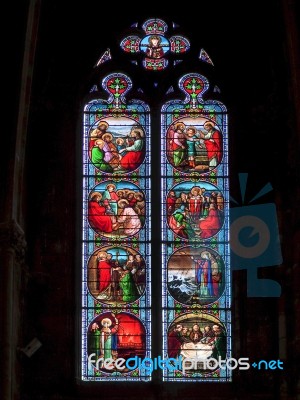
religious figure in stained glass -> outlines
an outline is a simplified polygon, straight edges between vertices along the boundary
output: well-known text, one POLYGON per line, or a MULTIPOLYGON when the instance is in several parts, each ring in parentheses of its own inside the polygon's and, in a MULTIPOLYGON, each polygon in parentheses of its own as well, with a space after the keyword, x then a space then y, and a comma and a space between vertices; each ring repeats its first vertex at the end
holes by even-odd
MULTIPOLYGON (((146 56, 142 63, 147 70, 159 71, 167 68, 169 63, 165 56, 169 51, 176 54, 181 54, 186 52, 189 50, 190 46, 188 39, 180 35, 176 35, 172 36, 168 39, 165 35, 168 28, 167 24, 163 20, 155 18, 145 21, 142 27, 146 35, 142 38, 138 36, 134 35, 127 36, 121 41, 120 46, 124 51, 133 55, 142 51, 146 56)), ((135 59, 135 63, 138 64, 138 63, 135 59)), ((181 60, 176 60, 177 62, 181 60)))
POLYGON ((192 73, 183 76, 179 81, 179 87, 185 94, 185 100, 169 100, 162 108, 162 186, 165 198, 162 203, 162 216, 166 222, 162 228, 163 246, 163 263, 166 267, 163 274, 163 305, 165 309, 163 316, 164 357, 173 358, 174 371, 164 370, 163 374, 165 381, 230 381, 231 370, 219 368, 214 359, 225 359, 231 351, 230 318, 230 293, 228 215, 228 175, 227 118, 226 107, 217 100, 204 100, 203 95, 209 87, 209 82, 203 75, 192 73), (175 361, 179 357, 181 364, 175 361))
POLYGON ((226 331, 224 325, 216 318, 210 315, 203 313, 199 315, 190 313, 184 314, 177 318, 170 324, 167 337, 168 349, 168 357, 175 359, 181 357, 186 369, 182 373, 187 376, 196 374, 205 370, 212 371, 214 368, 213 359, 225 359, 227 350, 226 341, 226 331), (208 363, 209 368, 206 367, 208 363))
POLYGON ((141 50, 145 52, 147 56, 147 57, 157 59, 162 58, 169 48, 169 44, 166 38, 160 35, 149 35, 151 36, 146 36, 141 42, 141 50))
POLYGON ((224 262, 222 258, 216 251, 206 247, 198 247, 187 246, 179 249, 174 252, 169 259, 168 264, 168 291, 176 301, 187 305, 198 304, 209 304, 214 302, 222 295, 224 288, 224 262))
MULTIPOLYGON (((142 100, 126 100, 125 95, 132 87, 132 80, 124 73, 114 72, 102 79, 102 86, 109 96, 107 100, 94 97, 85 107, 83 150, 83 246, 82 337, 82 377, 87 380, 151 380, 151 372, 143 367, 133 370, 119 369, 116 358, 151 357, 151 298, 150 294, 151 238, 151 164, 150 109, 142 100), (86 357, 96 353, 96 364, 92 366, 86 362, 86 357), (112 358, 112 368, 107 368, 102 359, 112 358)), ((217 100, 206 101, 203 97, 209 86, 208 79, 197 73, 188 73, 179 80, 179 87, 186 95, 186 99, 169 101, 162 107, 161 134, 162 231, 163 307, 163 358, 202 359, 203 363, 188 364, 189 370, 162 370, 163 380, 204 381, 208 379, 227 382, 230 378, 229 370, 212 369, 205 371, 204 365, 212 357, 224 359, 230 352, 230 313, 228 213, 227 111, 225 106, 217 100)), ((149 71, 161 71, 180 62, 175 56, 188 52, 191 43, 184 36, 167 34, 168 26, 164 21, 154 18, 144 22, 139 33, 125 37, 119 45, 136 66, 140 65, 149 71)), ((106 61, 101 58, 97 65, 106 61)))
POLYGON ((177 235, 185 239, 191 239, 197 237, 202 239, 206 239, 211 237, 218 233, 222 226, 224 221, 224 199, 222 193, 219 188, 205 181, 200 181, 196 184, 191 181, 184 181, 184 182, 174 186, 167 196, 166 203, 168 216, 167 218, 170 229, 177 235))
POLYGON ((146 265, 145 261, 139 252, 131 248, 122 246, 104 246, 94 252, 89 261, 88 266, 88 287, 93 297, 99 301, 111 305, 132 303, 141 297, 144 293, 146 282, 146 265))
POLYGON ((88 338, 88 355, 95 353, 94 362, 92 370, 104 372, 106 374, 121 373, 125 375, 133 372, 123 365, 122 366, 115 362, 118 358, 122 358, 126 361, 133 355, 142 358, 145 356, 145 341, 146 331, 144 326, 140 320, 134 315, 124 312, 115 313, 111 312, 105 312, 94 319, 89 326, 87 334, 88 338), (107 365, 103 361, 111 359, 111 362, 107 365))
POLYGON ((111 173, 115 172, 122 173, 127 173, 135 170, 143 163, 145 156, 145 134, 142 126, 131 119, 126 117, 120 118, 109 117, 96 122, 96 126, 91 127, 89 143, 89 156, 92 163, 99 171, 106 173, 111 173))
POLYGON ((105 181, 94 187, 89 197, 88 208, 88 220, 91 227, 94 231, 104 236, 120 238, 136 235, 140 230, 144 224, 145 220, 145 197, 141 189, 134 184, 127 181, 122 181, 114 183, 113 181, 105 181))
POLYGON ((223 153, 222 142, 222 133, 215 123, 205 118, 182 118, 169 126, 166 137, 167 141, 167 152, 168 160, 174 168, 181 172, 188 173, 195 171, 202 172, 208 172, 218 166, 221 162, 223 153))
POLYGON ((149 218, 151 196, 150 171, 150 117, 148 104, 139 99, 127 101, 125 95, 132 87, 132 81, 126 74, 116 72, 108 75, 102 79, 102 86, 109 99, 98 98, 98 92, 92 92, 92 99, 84 106, 83 165, 83 234, 82 247, 83 251, 82 320, 82 379, 89 381, 117 381, 128 380, 133 381, 150 380, 151 372, 144 367, 121 367, 116 360, 123 357, 125 361, 133 356, 144 357, 151 357, 151 327, 150 270, 151 264, 149 260, 151 230, 149 218))

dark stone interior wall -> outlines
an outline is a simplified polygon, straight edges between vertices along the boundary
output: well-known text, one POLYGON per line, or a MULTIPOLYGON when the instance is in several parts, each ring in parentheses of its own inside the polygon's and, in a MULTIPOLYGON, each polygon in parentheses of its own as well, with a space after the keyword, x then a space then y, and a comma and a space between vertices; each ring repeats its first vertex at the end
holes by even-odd
MULTIPOLYGON (((42 2, 36 55, 26 151, 26 177, 24 189, 26 193, 25 232, 28 248, 26 261, 28 268, 28 282, 24 290, 24 301, 20 347, 36 337, 42 342, 42 346, 30 359, 20 352, 19 357, 21 386, 20 395, 21 400, 95 398, 127 398, 195 399, 203 396, 209 399, 296 399, 297 393, 299 350, 294 349, 298 342, 297 305, 297 247, 298 217, 295 190, 297 179, 297 153, 291 144, 296 130, 295 106, 292 94, 286 28, 281 1, 267 1, 235 5, 224 2, 186 7, 170 14, 149 5, 149 13, 140 12, 132 6, 114 7, 97 2, 70 4, 54 1, 42 2), (284 263, 279 267, 261 268, 259 276, 277 280, 282 285, 282 296, 278 298, 248 298, 246 271, 233 272, 233 355, 256 359, 285 359, 285 371, 242 371, 234 373, 234 382, 229 384, 168 384, 132 385, 128 384, 76 385, 76 320, 78 292, 76 277, 80 263, 76 247, 81 234, 76 231, 81 203, 76 190, 80 176, 80 152, 78 142, 82 96, 88 92, 96 77, 93 65, 108 46, 112 49, 133 22, 141 22, 150 17, 157 17, 180 24, 182 31, 191 41, 195 55, 203 47, 211 56, 215 65, 213 73, 199 61, 199 72, 211 74, 211 80, 221 88, 220 100, 227 105, 229 112, 231 195, 241 201, 237 173, 244 172, 249 173, 249 183, 246 196, 248 201, 269 181, 275 190, 256 202, 275 202, 277 206, 284 263)), ((143 84, 151 96, 151 79, 143 84)), ((166 82, 158 77, 161 88, 166 82)))

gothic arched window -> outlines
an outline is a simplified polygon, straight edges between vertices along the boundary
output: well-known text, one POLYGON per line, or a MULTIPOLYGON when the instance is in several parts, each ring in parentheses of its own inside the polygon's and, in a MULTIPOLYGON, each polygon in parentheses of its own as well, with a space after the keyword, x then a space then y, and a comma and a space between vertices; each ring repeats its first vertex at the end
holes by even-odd
MULTIPOLYGON (((227 110, 219 100, 207 98, 210 82, 200 71, 202 64, 212 68, 214 63, 203 48, 194 64, 189 59, 190 43, 187 37, 177 33, 175 24, 170 28, 162 19, 149 19, 141 25, 133 24, 134 33, 120 40, 120 53, 114 62, 112 50, 107 49, 95 65, 95 80, 84 106, 82 132, 83 157, 82 172, 82 228, 81 379, 85 381, 151 381, 153 369, 162 369, 161 379, 168 381, 227 381, 231 378, 229 370, 216 364, 214 360, 224 360, 231 355, 230 309, 229 212, 227 110)), ((214 87, 209 92, 218 92, 220 88, 214 87)))

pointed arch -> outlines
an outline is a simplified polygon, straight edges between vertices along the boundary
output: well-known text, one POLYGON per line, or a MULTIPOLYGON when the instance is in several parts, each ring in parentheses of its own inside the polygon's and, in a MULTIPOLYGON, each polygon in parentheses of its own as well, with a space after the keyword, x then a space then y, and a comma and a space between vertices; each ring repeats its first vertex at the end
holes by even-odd
POLYGON ((225 359, 231 355, 230 276, 229 243, 229 193, 228 170, 228 125, 226 108, 221 102, 202 98, 209 87, 209 81, 204 76, 197 73, 190 73, 180 77, 179 88, 185 93, 185 99, 168 101, 162 108, 162 122, 161 139, 162 155, 161 159, 162 171, 162 206, 161 210, 163 222, 162 236, 163 272, 163 358, 180 358, 184 363, 171 370, 165 369, 162 376, 165 381, 227 381, 231 379, 231 372, 226 368, 214 368, 212 358, 225 359))
POLYGON ((82 185, 83 217, 82 266, 82 379, 89 381, 116 380, 127 380, 138 381, 151 379, 149 371, 144 368, 130 368, 123 366, 126 361, 134 355, 144 358, 151 357, 150 347, 151 329, 151 306, 150 287, 151 265, 149 244, 151 232, 149 218, 151 211, 150 166, 150 110, 147 104, 140 100, 127 101, 126 96, 132 87, 132 80, 124 73, 111 73, 103 78, 102 86, 108 95, 108 100, 96 97, 84 105, 83 122, 83 176, 82 185), (124 359, 123 364, 115 364, 119 358, 124 359))

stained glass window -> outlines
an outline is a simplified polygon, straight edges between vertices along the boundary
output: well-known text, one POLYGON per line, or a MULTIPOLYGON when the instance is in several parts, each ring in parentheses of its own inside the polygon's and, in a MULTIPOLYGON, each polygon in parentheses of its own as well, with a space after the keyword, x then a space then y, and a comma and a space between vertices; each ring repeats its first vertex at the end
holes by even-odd
POLYGON ((111 73, 103 79, 102 86, 108 94, 108 99, 94 98, 84 106, 83 145, 83 180, 82 184, 83 202, 82 315, 82 379, 89 381, 114 380, 149 380, 150 373, 143 368, 127 368, 125 364, 128 359, 137 356, 142 359, 151 356, 150 335, 151 328, 150 307, 150 279, 151 269, 149 251, 151 201, 150 180, 150 121, 149 108, 144 102, 137 100, 126 101, 126 94, 131 89, 132 83, 129 77, 120 73, 111 73))
POLYGON ((166 56, 170 53, 177 54, 179 55, 188 51, 190 47, 190 44, 188 39, 180 35, 174 35, 169 38, 167 34, 168 26, 163 20, 157 18, 146 20, 142 26, 143 33, 140 36, 132 35, 125 37, 121 42, 120 46, 125 52, 133 54, 140 53, 145 54, 142 63, 145 69, 153 71, 160 71, 168 67, 169 62, 166 56))
POLYGON ((202 48, 200 51, 199 58, 200 60, 209 64, 214 65, 210 57, 206 51, 202 48))
MULTIPOLYGON (((230 369, 215 363, 231 357, 231 313, 229 237, 228 128, 226 107, 219 101, 206 99, 209 88, 209 80, 198 72, 187 73, 180 78, 171 79, 163 91, 159 91, 160 80, 155 78, 164 69, 176 69, 179 63, 182 71, 191 45, 187 38, 176 32, 178 26, 174 23, 169 36, 169 26, 160 19, 154 18, 131 26, 135 31, 120 41, 120 50, 128 59, 129 69, 140 67, 142 77, 137 86, 130 74, 111 71, 93 85, 83 111, 82 260, 81 379, 85 381, 151 381, 152 343, 156 341, 157 331, 151 337, 151 266, 152 240, 159 238, 161 257, 156 265, 156 275, 161 264, 161 280, 154 283, 162 287, 162 330, 161 357, 166 363, 161 369, 161 378, 165 381, 204 381, 225 382, 231 379, 230 369), (161 203, 151 205, 151 183, 152 179, 161 180, 161 203), (158 139, 153 141, 153 159, 161 161, 161 167, 151 169, 151 140, 150 123, 158 139), (151 230, 151 215, 162 222, 156 231, 151 230), (186 95, 184 100, 176 99, 177 87, 186 95), (152 80, 153 93, 149 92, 150 85, 143 86, 143 79, 152 80), (148 94, 150 104, 155 105, 151 110, 144 100, 148 94), (151 170, 161 171, 159 176, 151 176, 151 170), (129 93, 134 89, 136 95, 132 101, 129 93), (103 91, 97 91, 102 84, 103 91)), ((107 67, 114 56, 108 48, 96 62, 95 69, 107 67)), ((203 48, 199 58, 213 68, 213 63, 203 48)), ((218 86, 212 86, 210 93, 220 93, 218 86)), ((203 64, 195 57, 198 67, 203 64)))
POLYGON ((163 358, 173 359, 173 368, 163 369, 163 380, 168 381, 230 381, 230 371, 226 368, 219 368, 215 360, 225 360, 231 353, 230 308, 229 230, 228 148, 227 115, 225 106, 217 101, 204 100, 203 96, 209 86, 208 80, 199 73, 185 74, 179 81, 179 88, 187 95, 184 101, 176 100, 167 102, 162 109, 161 145, 162 149, 162 205, 163 305, 163 358))
POLYGON ((110 49, 107 49, 100 57, 95 65, 95 67, 97 67, 102 64, 110 60, 111 60, 111 56, 110 49))

